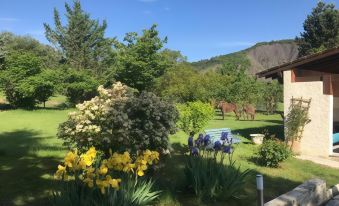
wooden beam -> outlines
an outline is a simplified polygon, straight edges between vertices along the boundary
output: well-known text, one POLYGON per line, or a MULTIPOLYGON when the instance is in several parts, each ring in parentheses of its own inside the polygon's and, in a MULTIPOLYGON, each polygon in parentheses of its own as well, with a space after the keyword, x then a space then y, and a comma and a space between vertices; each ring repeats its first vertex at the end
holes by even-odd
POLYGON ((331 75, 323 75, 323 94, 329 95, 333 95, 333 93, 332 80, 331 75))

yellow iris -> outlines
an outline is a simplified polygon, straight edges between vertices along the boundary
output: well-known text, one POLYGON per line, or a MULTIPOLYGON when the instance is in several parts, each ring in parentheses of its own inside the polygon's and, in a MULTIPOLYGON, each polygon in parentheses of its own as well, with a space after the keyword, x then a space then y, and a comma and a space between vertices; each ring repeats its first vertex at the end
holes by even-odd
POLYGON ((76 150, 74 153, 70 151, 71 152, 68 152, 64 159, 65 165, 68 167, 72 168, 74 164, 77 157, 77 155, 76 150))

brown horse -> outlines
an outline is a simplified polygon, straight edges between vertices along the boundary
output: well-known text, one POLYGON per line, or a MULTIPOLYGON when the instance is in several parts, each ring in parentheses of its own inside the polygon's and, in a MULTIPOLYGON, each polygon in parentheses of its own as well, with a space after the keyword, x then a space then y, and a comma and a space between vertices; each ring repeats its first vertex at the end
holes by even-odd
POLYGON ((238 112, 238 110, 237 105, 232 103, 228 103, 224 101, 220 101, 218 104, 217 108, 221 110, 222 116, 224 121, 224 117, 225 113, 227 113, 234 112, 236 116, 236 119, 239 120, 240 116, 238 112))
POLYGON ((250 119, 253 120, 255 119, 256 109, 253 105, 249 104, 247 104, 243 106, 243 111, 246 115, 246 117, 247 121, 249 118, 250 115, 250 119))

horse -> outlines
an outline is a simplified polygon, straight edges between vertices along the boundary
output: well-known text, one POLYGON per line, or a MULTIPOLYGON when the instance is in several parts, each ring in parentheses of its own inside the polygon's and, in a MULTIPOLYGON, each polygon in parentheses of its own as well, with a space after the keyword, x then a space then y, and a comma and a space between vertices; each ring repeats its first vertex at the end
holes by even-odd
POLYGON ((217 108, 221 110, 222 116, 224 121, 224 117, 225 113, 227 113, 234 112, 236 116, 236 119, 239 120, 240 116, 238 110, 237 105, 233 103, 228 103, 224 101, 220 101, 218 104, 217 108))
MULTIPOLYGON (((248 120, 250 115, 250 119, 253 120, 255 119, 256 109, 253 105, 249 104, 247 104, 243 106, 243 111, 242 109, 243 113, 247 114, 246 115, 246 119, 248 120)), ((244 117, 245 119, 245 116, 244 117)))

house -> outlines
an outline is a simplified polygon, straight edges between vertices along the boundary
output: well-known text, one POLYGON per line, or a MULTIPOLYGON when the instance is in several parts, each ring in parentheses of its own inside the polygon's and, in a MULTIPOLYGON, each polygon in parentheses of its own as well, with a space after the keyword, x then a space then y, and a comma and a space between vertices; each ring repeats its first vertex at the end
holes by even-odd
POLYGON ((258 73, 257 76, 261 77, 277 79, 283 83, 284 93, 284 114, 286 118, 292 98, 312 99, 309 110, 309 115, 311 122, 305 126, 303 134, 300 143, 300 154, 327 157, 333 155, 339 155, 339 145, 335 143, 334 133, 339 133, 339 48, 335 48, 323 52, 303 57, 291 62, 274 67, 258 73))

